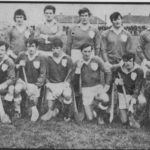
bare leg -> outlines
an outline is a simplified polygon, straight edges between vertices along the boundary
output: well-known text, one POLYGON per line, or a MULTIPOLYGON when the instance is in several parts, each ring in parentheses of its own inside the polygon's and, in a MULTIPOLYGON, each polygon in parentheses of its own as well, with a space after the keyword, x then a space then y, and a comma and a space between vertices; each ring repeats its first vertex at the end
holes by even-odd
POLYGON ((39 116, 39 113, 37 107, 38 98, 36 96, 36 99, 35 97, 33 101, 32 99, 33 103, 33 104, 31 108, 32 113, 31 120, 32 121, 34 122, 38 120, 39 116))
POLYGON ((125 109, 120 109, 120 118, 122 123, 125 124, 126 124, 128 120, 127 115, 127 110, 125 109))
POLYGON ((88 120, 91 120, 89 121, 93 120, 93 112, 91 106, 92 105, 86 105, 85 107, 84 105, 86 115, 88 120))
POLYGON ((17 83, 15 87, 15 96, 14 100, 15 110, 15 114, 18 119, 21 115, 21 107, 20 107, 22 99, 21 93, 25 88, 23 84, 21 83, 17 83))

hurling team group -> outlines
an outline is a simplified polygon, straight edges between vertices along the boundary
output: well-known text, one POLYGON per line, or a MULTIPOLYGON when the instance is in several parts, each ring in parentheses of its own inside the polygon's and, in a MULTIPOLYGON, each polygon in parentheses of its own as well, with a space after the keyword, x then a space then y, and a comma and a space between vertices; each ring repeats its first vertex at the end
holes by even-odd
POLYGON ((27 17, 23 9, 19 9, 14 12, 14 25, 9 27, 5 33, 6 39, 0 41, 0 119, 2 123, 12 123, 13 119, 18 119, 23 117, 23 108, 31 121, 35 122, 39 120, 47 121, 60 115, 63 117, 64 121, 69 122, 73 120, 80 121, 86 120, 91 121, 96 119, 98 124, 110 123, 116 120, 113 118, 118 117, 121 123, 126 126, 130 126, 136 128, 140 128, 145 120, 149 118, 150 76, 150 29, 147 29, 141 33, 136 49, 134 43, 133 38, 129 32, 125 30, 122 21, 122 15, 118 12, 114 12, 110 15, 110 19, 112 26, 108 29, 100 33, 97 27, 90 24, 91 13, 89 9, 85 7, 78 10, 79 19, 79 23, 72 25, 66 34, 66 42, 64 42, 62 26, 55 18, 56 8, 52 5, 48 5, 43 8, 43 13, 46 21, 39 25, 35 25, 35 30, 31 30, 26 24, 27 17))

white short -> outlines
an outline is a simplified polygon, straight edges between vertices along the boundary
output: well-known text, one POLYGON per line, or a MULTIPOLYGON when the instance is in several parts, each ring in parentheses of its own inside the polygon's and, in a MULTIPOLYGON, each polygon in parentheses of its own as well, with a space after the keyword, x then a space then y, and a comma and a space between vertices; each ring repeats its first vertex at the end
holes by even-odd
MULTIPOLYGON (((119 109, 128 109, 129 107, 129 105, 131 101, 132 96, 130 95, 126 95, 126 101, 123 94, 122 93, 118 93, 119 99, 119 109)), ((145 97, 141 92, 137 99, 139 105, 147 104, 146 103, 146 98, 145 97)))
POLYGON ((72 91, 68 83, 68 85, 63 84, 65 83, 63 82, 59 83, 47 83, 47 90, 46 99, 49 100, 55 100, 62 95, 64 98, 70 99, 72 95, 72 91))
POLYGON ((84 106, 91 105, 93 103, 94 97, 98 94, 102 93, 103 91, 103 86, 101 85, 95 85, 97 86, 89 87, 84 87, 83 86, 82 91, 83 104, 84 106))
POLYGON ((124 94, 122 93, 118 93, 119 101, 119 109, 128 109, 129 107, 130 102, 132 97, 131 95, 126 95, 126 99, 124 98, 124 94))
MULTIPOLYGON (((28 83, 28 86, 30 94, 31 95, 27 95, 32 99, 37 99, 40 95, 40 89, 37 88, 37 86, 31 83, 28 83)), ((26 90, 26 86, 25 82, 21 79, 18 79, 15 85, 15 88, 16 90, 22 92, 20 91, 25 91, 26 90)))
POLYGON ((23 91, 24 90, 26 89, 26 85, 24 81, 20 78, 16 81, 16 82, 15 86, 20 85, 20 89, 21 87, 23 91))

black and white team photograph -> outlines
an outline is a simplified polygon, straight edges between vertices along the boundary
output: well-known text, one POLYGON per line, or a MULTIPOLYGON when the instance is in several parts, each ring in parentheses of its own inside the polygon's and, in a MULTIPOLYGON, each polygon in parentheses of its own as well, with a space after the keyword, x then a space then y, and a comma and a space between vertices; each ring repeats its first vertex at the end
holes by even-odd
POLYGON ((31 149, 114 149, 150 149, 150 2, 89 2, 63 1, 57 2, 53 1, 14 1, 4 2, 0 2, 0 149, 8 148, 31 149))

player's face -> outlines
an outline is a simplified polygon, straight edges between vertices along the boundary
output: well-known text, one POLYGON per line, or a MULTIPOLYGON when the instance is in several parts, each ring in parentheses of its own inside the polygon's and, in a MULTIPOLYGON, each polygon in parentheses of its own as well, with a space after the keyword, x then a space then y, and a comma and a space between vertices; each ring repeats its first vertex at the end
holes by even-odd
POLYGON ((86 13, 82 13, 80 16, 80 20, 82 24, 86 24, 89 23, 89 19, 90 17, 88 13, 89 12, 84 12, 86 13))
POLYGON ((52 9, 46 9, 44 13, 45 15, 46 20, 48 21, 52 21, 54 19, 54 15, 55 15, 52 9))
POLYGON ((92 49, 90 45, 89 47, 87 47, 82 50, 83 58, 86 62, 87 61, 90 59, 92 53, 92 49))
POLYGON ((6 48, 5 45, 1 45, 3 46, 0 46, 0 59, 1 59, 5 56, 6 52, 6 48))
POLYGON ((133 58, 129 59, 131 60, 125 61, 124 62, 124 66, 127 67, 125 68, 129 70, 133 68, 134 66, 133 58))
POLYGON ((24 21, 24 16, 22 15, 16 15, 15 20, 18 25, 22 25, 24 21))
POLYGON ((122 20, 120 15, 117 19, 112 21, 113 26, 116 28, 120 28, 122 25, 122 20))
POLYGON ((30 55, 34 55, 36 53, 37 49, 36 45, 37 44, 33 43, 30 45, 28 42, 27 45, 27 50, 30 55))
POLYGON ((55 57, 59 57, 62 53, 62 48, 60 47, 53 47, 52 50, 54 58, 55 57))

